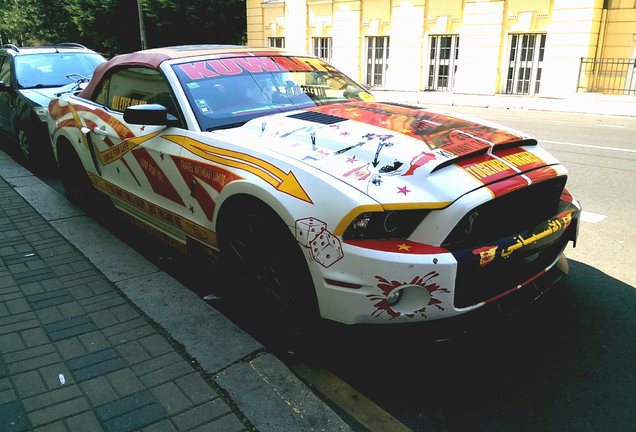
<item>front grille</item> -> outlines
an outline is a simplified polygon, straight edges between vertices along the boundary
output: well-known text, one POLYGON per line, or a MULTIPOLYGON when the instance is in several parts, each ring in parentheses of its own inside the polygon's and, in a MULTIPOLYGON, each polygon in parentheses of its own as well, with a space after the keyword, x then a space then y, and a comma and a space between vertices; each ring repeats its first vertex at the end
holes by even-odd
POLYGON ((506 259, 496 259, 491 263, 482 268, 477 261, 467 261, 458 264, 454 301, 455 307, 462 308, 474 305, 492 298, 520 285, 539 273, 556 260, 564 248, 569 238, 569 235, 562 235, 557 241, 543 249, 526 252, 519 251, 513 254, 506 259))
POLYGON ((561 197, 566 181, 566 176, 561 176, 541 182, 496 198, 481 205, 468 212, 455 227, 443 242, 442 247, 452 251, 471 247, 491 242, 511 236, 540 224, 557 214, 561 197))

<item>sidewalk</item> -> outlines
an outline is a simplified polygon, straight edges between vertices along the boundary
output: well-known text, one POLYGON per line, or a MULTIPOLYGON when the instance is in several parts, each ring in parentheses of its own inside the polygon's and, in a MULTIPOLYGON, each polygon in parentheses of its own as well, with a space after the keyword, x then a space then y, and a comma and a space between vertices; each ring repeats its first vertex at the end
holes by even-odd
POLYGON ((373 91, 379 101, 387 101, 421 105, 443 105, 481 107, 516 110, 516 109, 559 112, 583 114, 589 114, 636 117, 636 96, 608 95, 592 93, 579 93, 563 98, 554 98, 507 95, 483 95, 457 94, 449 92, 417 92, 378 90, 373 91))
POLYGON ((0 432, 31 431, 214 431, 349 430, 348 426, 301 382, 275 357, 221 314, 121 242, 67 201, 0 151, 0 432))

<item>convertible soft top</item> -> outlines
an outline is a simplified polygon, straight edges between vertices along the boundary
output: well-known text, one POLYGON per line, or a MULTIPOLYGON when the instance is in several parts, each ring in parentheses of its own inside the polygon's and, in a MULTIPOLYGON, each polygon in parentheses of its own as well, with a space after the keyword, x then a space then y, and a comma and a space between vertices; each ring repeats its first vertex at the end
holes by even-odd
POLYGON ((280 55, 283 51, 272 47, 260 48, 233 45, 186 45, 182 46, 167 47, 145 50, 131 53, 118 55, 106 62, 99 65, 95 70, 93 77, 85 89, 78 94, 81 98, 92 99, 97 83, 101 82, 102 78, 109 70, 122 66, 137 66, 148 67, 154 69, 158 69, 161 63, 168 60, 206 55, 213 56, 217 58, 230 57, 238 55, 252 56, 253 55, 271 55, 276 54, 280 55))

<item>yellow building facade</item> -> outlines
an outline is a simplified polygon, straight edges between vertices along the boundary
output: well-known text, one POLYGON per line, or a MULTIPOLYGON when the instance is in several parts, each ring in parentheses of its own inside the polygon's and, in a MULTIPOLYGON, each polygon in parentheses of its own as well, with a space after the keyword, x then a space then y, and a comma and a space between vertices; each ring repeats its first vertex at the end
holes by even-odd
POLYGON ((607 86, 621 88, 624 94, 636 94, 636 0, 247 0, 247 36, 249 46, 279 46, 295 52, 311 53, 325 59, 361 83, 388 90, 437 91, 477 94, 518 94, 558 97, 581 91, 605 91, 607 86), (614 59, 609 66, 602 63, 602 59, 614 59))

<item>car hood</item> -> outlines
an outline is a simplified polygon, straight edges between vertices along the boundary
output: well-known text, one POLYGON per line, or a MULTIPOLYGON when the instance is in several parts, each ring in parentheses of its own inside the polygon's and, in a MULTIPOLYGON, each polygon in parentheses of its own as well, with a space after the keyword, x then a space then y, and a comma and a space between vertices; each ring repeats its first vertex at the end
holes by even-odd
POLYGON ((60 91, 60 87, 55 87, 53 88, 45 88, 23 89, 20 90, 21 94, 32 102, 34 105, 48 107, 50 100, 60 91))
POLYGON ((259 135, 249 142, 258 142, 269 149, 294 158, 333 176, 367 194, 382 204, 433 203, 449 203, 466 193, 494 182, 549 164, 542 156, 550 156, 536 146, 536 140, 519 132, 491 123, 398 104, 362 102, 338 103, 305 110, 260 117, 249 122, 241 128, 246 133, 259 135))

